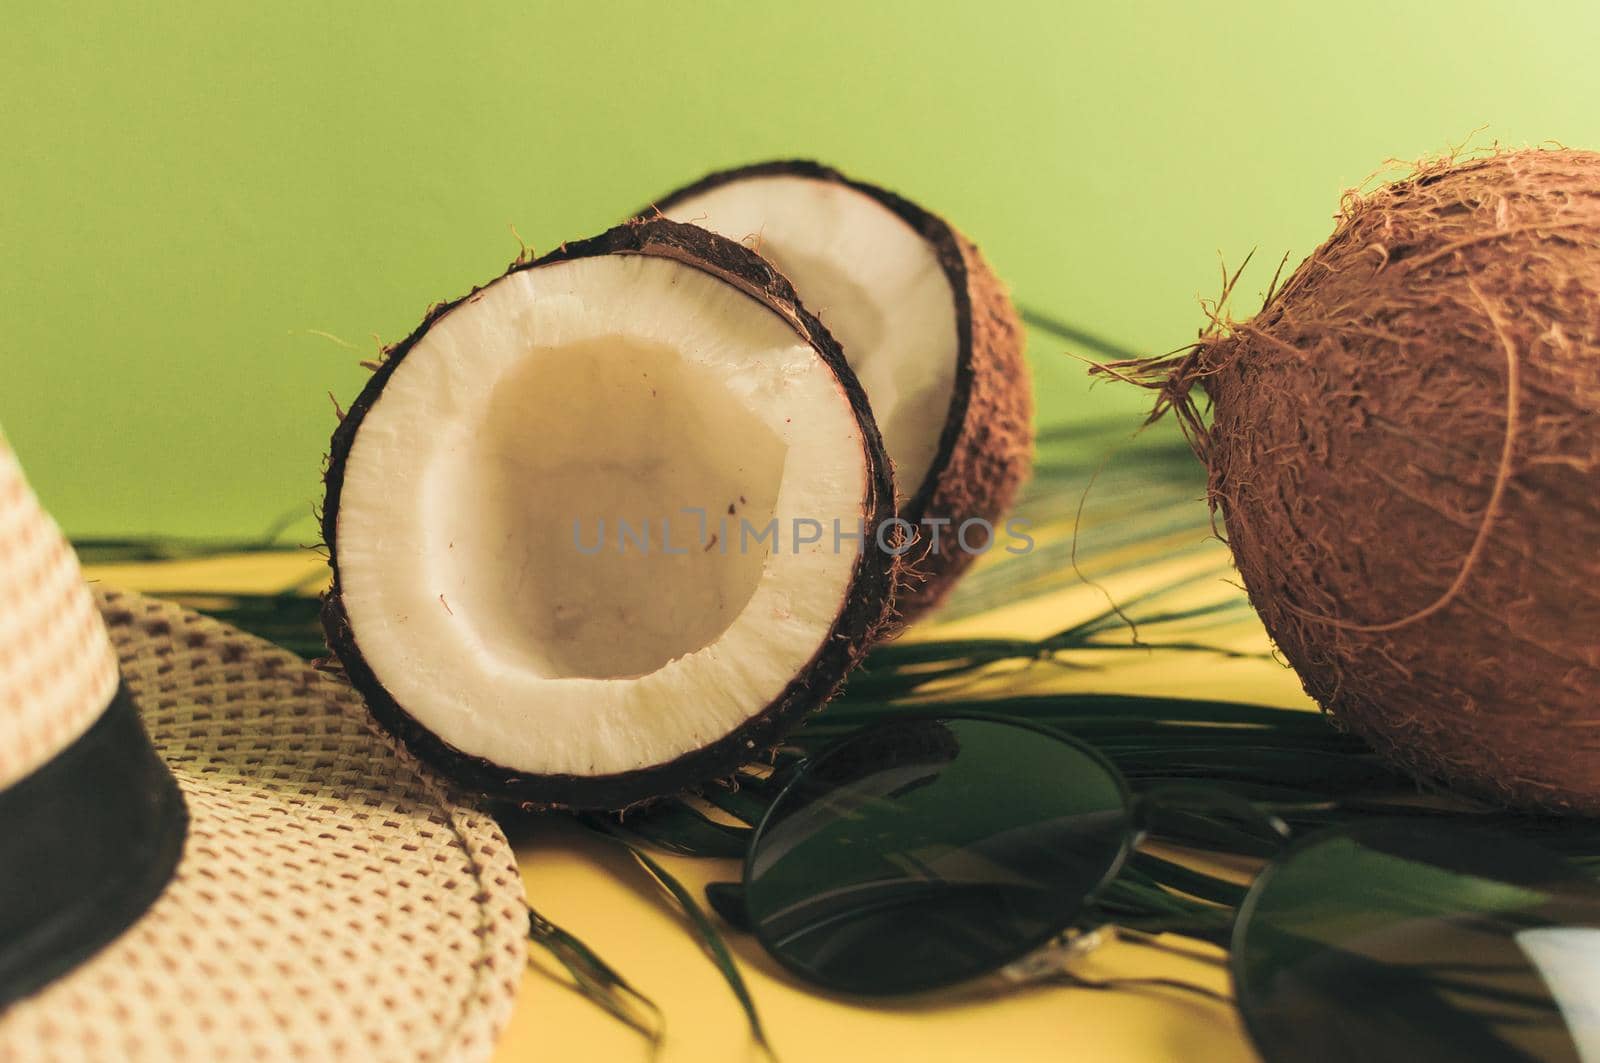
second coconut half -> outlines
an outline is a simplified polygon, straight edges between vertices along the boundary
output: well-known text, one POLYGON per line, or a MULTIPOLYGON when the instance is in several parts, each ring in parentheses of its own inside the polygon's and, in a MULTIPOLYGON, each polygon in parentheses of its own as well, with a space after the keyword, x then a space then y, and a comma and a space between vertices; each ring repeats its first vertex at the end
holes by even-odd
POLYGON ((699 225, 755 248, 791 281, 808 308, 838 337, 872 404, 899 487, 899 518, 914 531, 896 598, 901 619, 911 622, 939 606, 977 555, 994 547, 994 527, 1008 513, 1031 466, 1033 438, 1031 381, 1023 357, 1023 330, 1005 288, 973 243, 940 217, 895 193, 810 161, 785 159, 714 173, 659 200, 647 213, 699 225))

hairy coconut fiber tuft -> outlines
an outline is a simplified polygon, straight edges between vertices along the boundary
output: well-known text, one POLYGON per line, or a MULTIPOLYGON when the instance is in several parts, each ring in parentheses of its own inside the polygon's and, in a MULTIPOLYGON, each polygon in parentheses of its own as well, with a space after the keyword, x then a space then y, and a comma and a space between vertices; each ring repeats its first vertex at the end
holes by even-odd
POLYGON ((1513 806, 1600 815, 1600 153, 1538 149, 1435 164, 1367 196, 1348 196, 1334 232, 1247 323, 1225 322, 1180 358, 1106 368, 1163 390, 1155 415, 1175 407, 1209 470, 1211 504, 1222 512, 1237 565, 1262 620, 1317 702, 1410 771, 1513 806), (1206 429, 1188 394, 1199 383, 1215 407, 1206 429))

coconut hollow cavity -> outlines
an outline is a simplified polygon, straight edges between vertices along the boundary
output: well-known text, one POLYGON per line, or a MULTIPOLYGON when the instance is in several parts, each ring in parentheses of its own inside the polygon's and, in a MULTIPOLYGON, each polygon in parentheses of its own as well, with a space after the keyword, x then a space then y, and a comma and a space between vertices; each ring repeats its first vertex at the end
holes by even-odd
POLYGON ((1031 386, 1022 354, 1023 333, 1005 290, 972 244, 941 219, 888 191, 850 179, 815 162, 777 161, 715 173, 662 199, 648 213, 696 224, 753 247, 791 280, 804 302, 837 336, 872 405, 901 493, 898 515, 921 532, 909 554, 897 602, 902 617, 912 619, 942 602, 966 567, 995 540, 986 534, 1007 512, 1030 468, 1033 438, 1031 386), (960 543, 955 532, 968 521, 970 534, 960 543))
POLYGON ((1246 323, 1227 322, 1179 359, 1108 367, 1163 391, 1155 413, 1176 408, 1210 473, 1210 498, 1223 515, 1236 565, 1269 632, 1318 702, 1406 770, 1512 806, 1600 815, 1600 154, 1562 150, 1509 152, 1463 162, 1439 162, 1365 197, 1349 196, 1334 233, 1246 323), (1214 405, 1208 429, 1189 393, 1198 383, 1214 405))
POLYGON ((380 721, 426 761, 483 795, 539 807, 619 808, 725 777, 763 752, 833 693, 888 615, 897 560, 874 544, 870 530, 894 515, 889 465, 861 388, 829 333, 799 306, 787 282, 755 254, 705 231, 660 220, 632 223, 525 263, 461 300, 434 308, 419 329, 390 351, 333 435, 323 522, 335 580, 323 613, 330 645, 380 721))

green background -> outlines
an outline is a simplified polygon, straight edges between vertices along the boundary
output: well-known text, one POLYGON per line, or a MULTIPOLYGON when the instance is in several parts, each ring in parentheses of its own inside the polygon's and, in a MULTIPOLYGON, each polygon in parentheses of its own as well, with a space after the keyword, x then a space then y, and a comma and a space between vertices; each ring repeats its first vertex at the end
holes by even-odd
MULTIPOLYGON (((206 12, 201 5, 11 5, 0 41, 0 419, 48 503, 72 533, 252 534, 318 497, 319 461, 333 422, 329 391, 348 401, 365 376, 355 362, 412 327, 428 304, 491 277, 518 251, 511 225, 536 249, 593 232, 707 169, 774 156, 810 155, 899 190, 949 217, 982 244, 1019 299, 1146 351, 1171 349, 1194 335, 1197 296, 1216 294, 1219 251, 1232 262, 1259 247, 1241 299, 1252 300, 1285 250, 1302 256, 1326 235, 1340 193, 1392 157, 1414 158, 1467 139, 1600 147, 1600 6, 1593 3, 1030 4, 1026 3, 519 3, 485 5, 275 3, 206 12)), ((1102 386, 1091 392, 1060 345, 1035 336, 1032 350, 1044 419, 1129 415, 1146 400, 1102 386)))

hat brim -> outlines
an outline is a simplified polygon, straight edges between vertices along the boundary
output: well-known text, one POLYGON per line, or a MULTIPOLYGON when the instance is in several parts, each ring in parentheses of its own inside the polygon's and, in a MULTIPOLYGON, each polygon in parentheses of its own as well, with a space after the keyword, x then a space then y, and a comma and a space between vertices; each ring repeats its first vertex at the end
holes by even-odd
POLYGON ((95 595, 149 736, 177 778, 191 821, 175 877, 145 915, 103 950, 65 976, 0 1013, 0 1059, 174 1059, 479 1060, 488 1058, 509 1014, 525 965, 527 917, 512 849, 492 818, 455 800, 445 785, 376 730, 358 696, 346 683, 255 637, 168 603, 101 588, 95 595))

